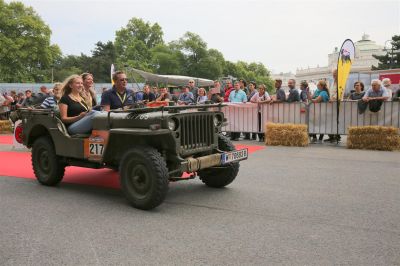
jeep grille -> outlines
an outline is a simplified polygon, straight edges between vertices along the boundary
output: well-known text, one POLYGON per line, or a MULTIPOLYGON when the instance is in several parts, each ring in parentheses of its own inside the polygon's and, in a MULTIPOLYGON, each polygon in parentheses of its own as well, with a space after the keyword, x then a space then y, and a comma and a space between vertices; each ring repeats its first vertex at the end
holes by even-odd
POLYGON ((180 124, 180 134, 181 138, 180 141, 181 149, 184 154, 187 154, 209 149, 214 143, 214 123, 213 121, 214 117, 212 113, 192 113, 188 116, 183 116, 179 118, 180 124))

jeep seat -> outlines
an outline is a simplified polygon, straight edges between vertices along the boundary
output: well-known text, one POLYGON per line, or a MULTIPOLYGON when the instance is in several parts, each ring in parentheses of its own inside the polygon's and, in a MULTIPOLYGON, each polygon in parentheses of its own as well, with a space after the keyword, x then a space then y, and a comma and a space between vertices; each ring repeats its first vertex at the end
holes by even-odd
POLYGON ((57 121, 58 126, 59 130, 65 134, 66 136, 70 136, 72 138, 87 138, 92 134, 79 134, 71 135, 69 134, 67 129, 65 125, 61 120, 59 117, 55 116, 55 118, 57 121))

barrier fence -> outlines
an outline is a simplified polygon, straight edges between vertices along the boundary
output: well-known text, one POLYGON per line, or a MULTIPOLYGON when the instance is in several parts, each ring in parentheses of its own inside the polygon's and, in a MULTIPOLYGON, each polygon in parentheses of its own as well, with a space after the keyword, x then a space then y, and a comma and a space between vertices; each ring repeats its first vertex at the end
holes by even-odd
POLYGON ((357 101, 344 101, 340 103, 339 118, 339 129, 337 126, 337 102, 319 103, 312 103, 308 105, 298 102, 294 103, 254 104, 256 103, 236 104, 229 103, 228 106, 222 109, 229 124, 222 129, 227 132, 246 132, 257 133, 264 132, 264 125, 269 122, 278 123, 308 124, 309 134, 339 134, 344 135, 348 134, 348 127, 353 126, 365 126, 369 125, 388 126, 399 128, 400 124, 400 102, 387 101, 383 103, 380 111, 376 112, 371 112, 367 110, 362 114, 358 114, 357 101))
MULTIPOLYGON (((367 110, 362 114, 358 114, 357 101, 344 101, 340 103, 338 131, 337 130, 337 102, 319 103, 312 103, 308 105, 299 102, 293 103, 285 103, 261 104, 251 103, 241 104, 229 103, 222 110, 229 123, 223 129, 223 131, 230 132, 260 133, 264 132, 264 125, 269 122, 276 123, 283 123, 304 124, 308 124, 308 133, 313 134, 334 134, 347 135, 349 126, 366 126, 371 125, 400 127, 400 102, 387 101, 383 103, 380 111, 376 112, 371 112, 367 110)), ((10 111, 0 113, 0 119, 8 119, 10 111)))

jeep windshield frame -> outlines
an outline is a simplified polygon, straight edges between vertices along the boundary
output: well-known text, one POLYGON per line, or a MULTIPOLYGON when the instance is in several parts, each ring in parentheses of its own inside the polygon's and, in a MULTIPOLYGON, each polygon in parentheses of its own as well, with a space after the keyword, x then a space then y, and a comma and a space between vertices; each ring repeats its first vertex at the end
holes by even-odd
POLYGON ((111 127, 111 113, 124 113, 135 114, 148 113, 157 112, 161 111, 161 113, 163 118, 164 111, 167 112, 178 112, 182 110, 196 109, 205 111, 206 110, 217 107, 220 112, 223 107, 228 106, 225 104, 220 103, 218 104, 214 104, 196 105, 174 106, 170 106, 150 107, 138 108, 134 109, 120 110, 112 110, 108 111, 107 118, 107 123, 109 130, 111 127))

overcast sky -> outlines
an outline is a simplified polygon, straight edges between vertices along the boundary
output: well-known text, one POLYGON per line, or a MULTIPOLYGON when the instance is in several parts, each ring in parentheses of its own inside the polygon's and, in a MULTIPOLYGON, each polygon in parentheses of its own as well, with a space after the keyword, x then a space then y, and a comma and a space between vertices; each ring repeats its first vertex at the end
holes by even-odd
POLYGON ((208 45, 208 48, 214 48, 222 52, 226 60, 234 61, 261 62, 268 68, 274 72, 296 71, 297 68, 324 66, 328 64, 327 54, 333 51, 335 46, 340 46, 347 37, 357 42, 365 32, 369 34, 371 39, 382 45, 395 34, 400 35, 400 0, 394 1, 377 0, 373 1, 330 1, 326 0, 312 1, 268 1, 256 0, 252 1, 224 0, 145 0, 115 0, 111 1, 89 0, 84 1, 70 0, 22 0, 25 5, 32 6, 52 30, 52 43, 58 44, 64 54, 89 54, 97 41, 106 42, 115 38, 115 31, 125 26, 130 18, 137 17, 153 23, 158 22, 164 33, 164 41, 168 42, 180 38, 185 32, 190 31, 199 34, 208 45))

